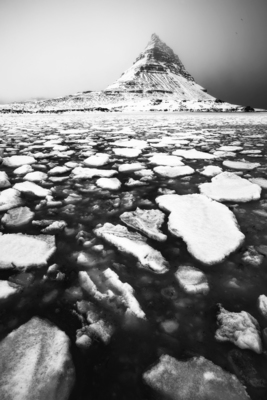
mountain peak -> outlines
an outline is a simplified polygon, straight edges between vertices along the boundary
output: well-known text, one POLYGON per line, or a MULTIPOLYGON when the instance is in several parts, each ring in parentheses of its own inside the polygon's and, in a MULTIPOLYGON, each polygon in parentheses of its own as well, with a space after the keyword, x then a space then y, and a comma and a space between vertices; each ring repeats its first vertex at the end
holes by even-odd
POLYGON ((210 99, 213 97, 206 93, 205 89, 195 83, 194 79, 185 68, 179 57, 173 51, 173 50, 162 41, 157 34, 153 33, 147 45, 137 58, 131 67, 121 75, 119 79, 107 87, 105 93, 136 93, 140 94, 149 93, 159 93, 173 95, 182 100, 199 99, 210 99))
POLYGON ((190 81, 194 81, 194 79, 186 70, 183 64, 178 56, 174 53, 172 49, 163 42, 159 37, 159 36, 153 33, 150 40, 147 45, 144 51, 139 55, 135 61, 135 63, 142 59, 146 59, 146 64, 160 64, 166 69, 175 74, 181 75, 190 81))
POLYGON ((150 41, 156 42, 161 41, 158 35, 154 33, 151 35, 151 37, 150 41))

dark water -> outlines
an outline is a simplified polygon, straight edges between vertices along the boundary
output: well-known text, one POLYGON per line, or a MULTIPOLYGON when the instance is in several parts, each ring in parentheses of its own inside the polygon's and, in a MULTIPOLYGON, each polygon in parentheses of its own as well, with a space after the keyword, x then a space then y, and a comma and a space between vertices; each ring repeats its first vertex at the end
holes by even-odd
MULTIPOLYGON (((163 244, 149 238, 147 243, 161 252, 170 265, 169 271, 161 275, 138 266, 135 258, 120 252, 113 246, 94 236, 93 229, 100 223, 110 222, 114 224, 121 223, 119 216, 125 211, 135 210, 137 206, 144 209, 156 208, 155 199, 159 194, 158 188, 174 189, 177 194, 199 193, 198 185, 211 179, 197 173, 189 178, 166 179, 156 176, 144 186, 131 188, 125 185, 129 178, 140 179, 131 172, 116 175, 123 185, 119 191, 110 191, 92 187, 98 178, 75 181, 72 176, 62 183, 54 183, 48 180, 36 184, 53 189, 53 198, 62 202, 62 207, 38 207, 40 199, 25 197, 26 205, 35 212, 35 220, 49 219, 66 221, 68 228, 56 234, 57 251, 48 264, 58 263, 62 276, 62 280, 45 279, 47 268, 20 274, 14 271, 0 272, 0 278, 23 284, 24 291, 0 305, 1 338, 36 314, 48 319, 67 333, 72 343, 71 349, 76 371, 76 383, 70 400, 100 399, 133 400, 155 399, 155 393, 142 381, 142 374, 165 353, 179 359, 187 359, 193 356, 202 355, 231 373, 235 373, 246 386, 252 400, 267 399, 267 357, 266 348, 261 356, 249 350, 240 350, 247 358, 249 363, 257 372, 257 378, 262 380, 262 385, 254 385, 232 366, 230 354, 238 347, 229 342, 219 343, 214 337, 217 325, 218 304, 222 304, 225 309, 236 312, 247 311, 258 320, 261 330, 267 327, 267 322, 257 308, 258 295, 267 294, 267 259, 257 268, 242 262, 242 256, 247 247, 267 244, 267 230, 266 217, 254 213, 255 210, 266 210, 267 200, 267 191, 263 188, 260 201, 227 204, 235 213, 241 230, 246 236, 244 245, 220 264, 209 266, 201 264, 188 253, 185 243, 168 232, 166 218, 161 231, 169 237, 163 244), (76 312, 76 300, 89 300, 88 295, 81 290, 74 295, 71 288, 79 288, 78 272, 84 270, 97 280, 97 273, 109 267, 118 274, 121 281, 129 283, 135 289, 135 296, 148 319, 127 324, 123 318, 110 314, 106 317, 112 320, 115 330, 108 345, 96 339, 87 353, 81 352, 75 344, 77 329, 81 329, 81 322, 76 312), (202 270, 208 279, 210 290, 207 295, 188 295, 180 288, 174 274, 179 266, 189 263, 202 270), (86 240, 95 240, 95 244, 104 246, 104 250, 97 252, 83 246, 86 240), (78 265, 77 255, 84 251, 91 259, 91 265, 78 265), (178 328, 172 333, 165 333, 162 323, 174 320, 178 328), (73 194, 79 196, 66 204, 66 198, 73 194), (114 207, 115 199, 120 199, 120 206, 114 207), (129 195, 133 202, 127 203, 129 195)), ((267 114, 152 114, 114 115, 92 114, 83 116, 79 115, 57 116, 9 116, 0 118, 0 148, 4 149, 3 157, 21 154, 49 153, 52 149, 43 147, 50 135, 58 135, 73 153, 66 157, 63 150, 58 154, 38 159, 35 170, 40 170, 39 164, 44 165, 44 172, 70 161, 81 163, 86 157, 82 152, 91 150, 112 154, 110 162, 100 169, 115 169, 121 164, 140 161, 151 169, 147 161, 149 153, 163 153, 170 154, 178 147, 174 146, 160 148, 152 147, 143 150, 141 155, 133 159, 115 156, 112 151, 114 140, 132 138, 145 140, 164 137, 189 138, 190 143, 179 148, 192 148, 209 152, 239 140, 243 149, 262 150, 261 158, 238 154, 233 160, 246 160, 250 162, 258 162, 262 165, 249 173, 244 172, 244 177, 266 177, 267 165, 266 160, 267 114), (79 133, 76 137, 63 133, 69 129, 74 129, 79 133)), ((209 164, 222 166, 223 157, 215 161, 199 160, 185 160, 185 164, 197 170, 209 164)), ((12 168, 3 168, 7 173, 12 185, 23 180, 15 175, 12 168)), ((17 231, 29 234, 40 234, 40 228, 30 225, 17 231)), ((2 233, 11 232, 2 227, 2 233)))

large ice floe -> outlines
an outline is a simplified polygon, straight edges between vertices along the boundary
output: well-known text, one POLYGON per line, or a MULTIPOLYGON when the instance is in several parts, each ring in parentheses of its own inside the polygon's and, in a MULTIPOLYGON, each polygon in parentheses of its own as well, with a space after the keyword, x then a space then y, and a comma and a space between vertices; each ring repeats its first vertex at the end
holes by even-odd
POLYGON ((132 228, 138 231, 155 240, 163 242, 167 240, 167 236, 159 230, 164 221, 165 215, 159 210, 142 210, 137 207, 136 211, 128 212, 124 212, 121 216, 120 214, 120 219, 127 225, 132 228))
POLYGON ((245 236, 240 231, 234 214, 224 205, 212 200, 201 194, 185 195, 181 196, 179 195, 172 194, 160 196, 155 199, 160 208, 170 212, 168 226, 170 232, 176 236, 180 237, 186 242, 188 251, 198 260, 205 264, 211 265, 222 262, 227 256, 233 252, 243 243, 245 236))
POLYGON ((58 328, 47 321, 35 317, 12 332, 0 342, 0 350, 1 354, 0 367, 0 398, 14 400, 68 400, 71 391, 75 381, 75 372, 70 352, 70 341, 66 334, 58 328))
POLYGON ((121 225, 114 225, 110 223, 106 223, 101 227, 94 229, 95 235, 104 239, 115 246, 121 251, 131 255, 138 259, 142 266, 150 269, 157 273, 163 273, 167 271, 168 264, 159 251, 156 250, 146 243, 146 238, 138 233, 129 232, 127 228, 121 225))
POLYGON ((250 399, 244 387, 235 376, 225 371, 221 368, 203 357, 195 357, 185 361, 180 361, 168 355, 162 355, 158 363, 149 370, 143 375, 144 381, 164 399, 175 400, 246 400, 250 399))
POLYGON ((55 243, 55 238, 52 236, 41 235, 35 236, 20 234, 4 234, 0 236, 0 269, 12 269, 25 270, 29 268, 46 266, 49 259, 52 256, 56 250, 55 243))
POLYGON ((216 332, 215 337, 218 341, 229 341, 233 343, 242 349, 250 349, 254 351, 259 354, 262 353, 262 344, 260 334, 260 330, 259 325, 257 321, 252 315, 245 311, 240 312, 238 313, 234 312, 230 312, 226 310, 220 305, 220 311, 218 315, 218 322, 220 326, 216 332))
POLYGON ((258 185, 250 182, 250 181, 230 172, 224 172, 212 178, 212 183, 204 183, 199 186, 200 192, 205 195, 215 200, 220 201, 248 202, 254 200, 259 200, 261 196, 261 187, 258 185))

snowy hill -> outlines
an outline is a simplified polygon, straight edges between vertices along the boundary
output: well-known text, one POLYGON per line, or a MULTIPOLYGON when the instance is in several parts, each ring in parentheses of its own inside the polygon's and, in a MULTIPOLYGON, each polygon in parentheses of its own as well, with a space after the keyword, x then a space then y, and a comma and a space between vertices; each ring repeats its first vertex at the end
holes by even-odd
POLYGON ((98 111, 244 111, 244 107, 231 104, 217 100, 212 96, 207 93, 205 89, 196 83, 194 79, 185 68, 179 57, 174 54, 173 50, 160 40, 154 33, 145 49, 137 58, 133 65, 122 74, 120 78, 110 85, 105 90, 98 92, 88 91, 53 99, 37 101, 33 101, 8 104, 0 106, 0 112, 42 112, 91 111, 97 110, 98 111))

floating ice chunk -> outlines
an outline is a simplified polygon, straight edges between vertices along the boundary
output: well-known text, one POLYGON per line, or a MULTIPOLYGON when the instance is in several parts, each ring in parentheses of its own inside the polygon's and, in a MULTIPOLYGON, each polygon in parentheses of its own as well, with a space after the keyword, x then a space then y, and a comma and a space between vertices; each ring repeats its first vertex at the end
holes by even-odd
POLYGON ((141 150, 147 148, 148 146, 147 142, 144 140, 133 139, 127 140, 123 139, 125 140, 117 140, 114 142, 113 143, 114 146, 123 147, 128 147, 132 148, 141 149, 141 150))
POLYGON ((265 178, 251 178, 253 179, 249 179, 249 180, 251 183, 259 185, 261 188, 266 189, 267 189, 267 179, 265 178))
POLYGON ((195 170, 189 166, 177 166, 173 167, 169 166, 159 166, 154 168, 153 167, 153 171, 160 175, 164 177, 171 178, 175 178, 181 176, 191 175, 194 174, 195 170))
POLYGON ((24 203, 23 199, 22 199, 19 191, 12 188, 11 188, 3 190, 0 194, 0 212, 6 211, 13 208, 23 205, 24 203))
POLYGON ((203 170, 198 170, 198 172, 202 175, 209 177, 212 177, 217 175, 223 172, 221 168, 217 166, 209 165, 210 166, 205 166, 203 170))
POLYGON ((40 235, 38 236, 32 236, 20 234, 5 234, 0 236, 0 269, 5 269, 12 268, 25 270, 31 267, 39 267, 46 266, 49 258, 53 255, 56 250, 55 243, 55 238, 51 236, 40 235))
POLYGON ((176 272, 175 275, 181 287, 188 293, 192 293, 196 294, 198 293, 207 294, 209 290, 209 287, 207 279, 204 273, 198 269, 194 267, 190 266, 180 266, 176 272))
POLYGON ((250 314, 245 311, 238 313, 234 312, 230 312, 226 310, 220 305, 220 312, 217 317, 220 328, 216 331, 215 338, 219 341, 229 341, 233 343, 242 349, 250 349, 254 351, 259 354, 262 353, 262 345, 260 336, 259 331, 259 325, 256 319, 250 314))
POLYGON ((217 149, 217 150, 222 151, 230 152, 234 152, 243 150, 243 147, 239 146, 227 145, 229 146, 222 146, 217 149))
POLYGON ((231 169, 244 170, 252 170, 260 166, 262 164, 258 163, 252 163, 244 161, 235 161, 225 160, 224 162, 223 160, 223 165, 231 169))
POLYGON ((120 215, 120 219, 127 225, 133 228, 149 237, 153 239, 162 242, 167 240, 167 236, 162 233, 159 229, 164 222, 165 214, 158 210, 142 210, 137 207, 136 211, 126 212, 120 215))
POLYGON ((135 180, 131 178, 129 178, 129 180, 124 184, 129 187, 140 186, 145 186, 148 184, 145 182, 143 182, 139 180, 135 180))
POLYGON ((24 175, 26 174, 34 171, 31 165, 29 165, 25 164, 20 167, 16 168, 13 172, 14 174, 19 175, 24 175))
POLYGON ((245 236, 239 231, 237 222, 233 213, 224 205, 216 202, 201 194, 193 194, 191 195, 164 195, 156 198, 156 202, 161 208, 170 212, 168 227, 171 233, 182 238, 186 242, 188 250, 195 258, 205 264, 211 265, 222 262, 227 256, 238 248, 243 243, 245 236))
POLYGON ((83 161, 84 165, 89 167, 92 166, 99 167, 104 165, 108 163, 110 158, 109 154, 103 153, 98 153, 96 154, 91 156, 83 161))
POLYGON ((236 153, 232 152, 229 152, 217 150, 216 152, 215 150, 213 154, 218 157, 220 158, 235 157, 236 157, 236 153))
POLYGON ((138 259, 143 267, 151 269, 155 272, 159 273, 163 273, 167 271, 167 262, 163 257, 160 252, 154 249, 146 243, 146 239, 138 233, 129 232, 127 228, 121 225, 114 225, 106 222, 103 226, 94 230, 96 236, 101 237, 110 243, 114 245, 121 251, 132 255, 138 259))
POLYGON ((0 300, 5 300, 10 297, 19 292, 20 288, 14 284, 11 286, 9 282, 4 280, 0 280, 0 300))
POLYGON ((48 189, 43 188, 40 186, 32 182, 26 181, 25 182, 21 182, 14 185, 14 188, 22 193, 30 195, 33 195, 37 197, 46 197, 46 196, 51 194, 51 191, 48 189))
POLYGON ((267 296, 263 295, 260 295, 258 299, 258 307, 262 315, 267 319, 267 296))
POLYGON ((66 166, 57 166, 53 168, 47 173, 50 175, 55 176, 60 175, 66 173, 70 171, 70 170, 71 169, 66 166))
POLYGON ((10 228, 18 228, 26 225, 30 222, 31 222, 34 217, 34 213, 27 207, 17 207, 19 208, 14 208, 8 211, 7 212, 3 217, 1 221, 1 222, 5 227, 10 228))
POLYGON ((176 156, 180 156, 185 158, 188 159, 215 159, 216 157, 216 156, 209 153, 207 153, 195 150, 196 149, 192 149, 188 150, 175 150, 172 154, 176 156))
POLYGON ((179 361, 168 355, 162 355, 158 363, 149 370, 143 375, 144 381, 159 394, 160 398, 166 398, 170 400, 235 400, 249 400, 250 398, 247 394, 244 387, 235 376, 222 369, 203 357, 194 357, 187 361, 179 361))
POLYGON ((72 173, 76 179, 90 179, 94 177, 104 177, 108 178, 113 176, 118 173, 116 170, 104 170, 93 168, 87 168, 77 167, 73 169, 72 173))
POLYGON ((36 171, 28 173, 22 178, 25 180, 33 182, 39 182, 47 179, 47 174, 43 172, 39 171, 36 171))
POLYGON ((10 187, 11 185, 9 181, 8 175, 4 171, 0 171, 0 189, 2 189, 10 187))
POLYGON ((119 169, 119 172, 129 172, 141 170, 145 167, 142 164, 137 162, 138 163, 134 163, 128 164, 130 163, 125 164, 121 164, 118 169, 119 169))
POLYGON ((161 166, 184 166, 184 163, 182 162, 180 157, 173 156, 167 155, 159 155, 155 154, 155 155, 148 159, 151 164, 153 164, 161 166))
POLYGON ((106 283, 109 287, 110 288, 116 292, 119 292, 123 299, 124 304, 125 304, 129 312, 133 313, 135 315, 139 318, 145 319, 145 313, 144 313, 134 295, 134 289, 127 283, 122 283, 119 279, 118 275, 113 271, 109 268, 103 272, 103 274, 107 280, 106 283))
POLYGON ((36 162, 35 158, 31 157, 33 156, 27 156, 21 155, 19 156, 14 156, 8 157, 3 159, 3 165, 9 167, 16 167, 16 168, 26 164, 32 164, 36 162))
POLYGON ((139 177, 148 177, 153 178, 155 175, 153 171, 149 169, 144 169, 134 172, 135 175, 139 177))
POLYGON ((260 199, 261 193, 261 189, 259 185, 251 183, 251 182, 233 173, 229 172, 224 172, 212 178, 212 183, 204 183, 199 186, 200 192, 205 195, 215 200, 220 201, 225 201, 246 202, 260 199))
POLYGON ((1 341, 0 346, 1 355, 0 368, 0 399, 27 400, 42 399, 57 400, 68 400, 75 381, 75 372, 70 352, 70 341, 65 333, 48 321, 35 317, 12 332, 1 341))
POLYGON ((121 182, 116 178, 101 178, 97 180, 96 183, 97 186, 103 188, 103 189, 116 190, 120 189, 121 185, 121 182))
POLYGON ((121 156, 129 158, 134 158, 139 156, 142 152, 142 150, 133 148, 116 148, 112 150, 117 156, 121 156))
POLYGON ((258 155, 262 153, 262 151, 260 150, 244 150, 239 153, 241 154, 245 154, 254 156, 252 155, 258 155))
POLYGON ((67 223, 66 222, 61 220, 62 221, 54 221, 47 227, 41 230, 42 233, 47 234, 56 234, 64 229, 67 225, 67 223))

